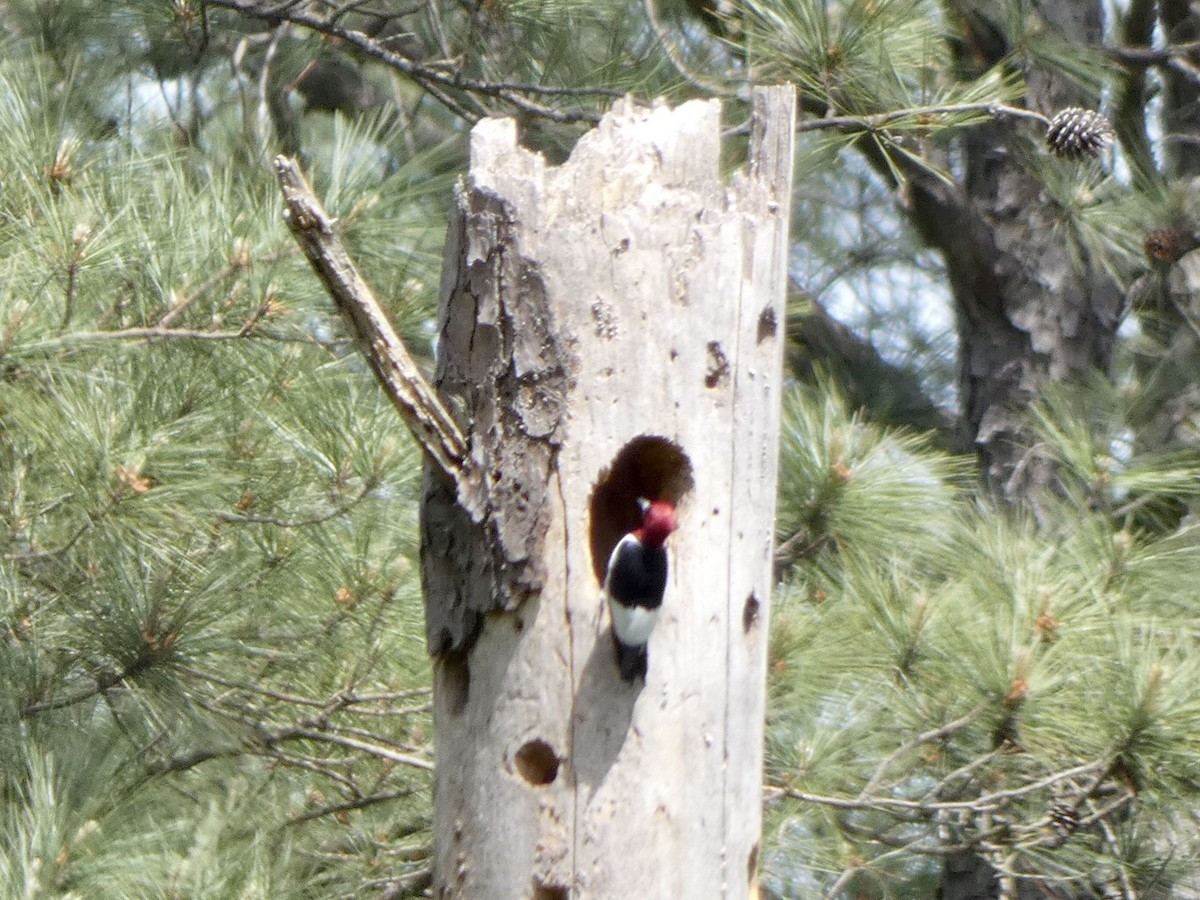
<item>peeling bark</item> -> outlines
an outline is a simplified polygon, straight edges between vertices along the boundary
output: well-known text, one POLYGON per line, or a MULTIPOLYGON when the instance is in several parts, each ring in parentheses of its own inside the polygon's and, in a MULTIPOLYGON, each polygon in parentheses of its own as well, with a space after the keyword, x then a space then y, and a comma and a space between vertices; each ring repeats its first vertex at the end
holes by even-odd
POLYGON ((437 386, 463 413, 470 438, 469 456, 481 476, 471 489, 461 492, 438 471, 428 474, 422 545, 427 596, 439 598, 427 608, 427 636, 431 654, 438 656, 469 650, 486 613, 514 609, 541 590, 545 579, 544 540, 549 526, 552 474, 566 422, 566 406, 574 381, 570 336, 558 333, 537 262, 521 256, 517 212, 504 199, 488 191, 461 187, 458 198, 460 214, 451 227, 446 256, 454 282, 446 288, 441 317, 437 386))

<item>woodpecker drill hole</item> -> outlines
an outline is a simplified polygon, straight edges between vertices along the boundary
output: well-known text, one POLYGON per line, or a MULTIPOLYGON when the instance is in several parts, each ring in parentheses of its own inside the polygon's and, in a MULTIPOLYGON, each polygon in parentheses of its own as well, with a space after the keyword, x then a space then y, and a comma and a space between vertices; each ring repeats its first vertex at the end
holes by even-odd
POLYGON ((548 743, 540 739, 534 739, 524 744, 516 753, 514 759, 517 770, 527 783, 536 786, 543 786, 552 783, 557 777, 560 759, 548 743))
POLYGON ((704 382, 707 388, 712 389, 728 383, 730 376, 730 365, 719 341, 710 341, 707 346, 709 359, 704 382))
POLYGON ((691 463, 681 447, 667 438, 642 434, 627 443, 615 456, 609 468, 601 473, 593 489, 589 503, 590 521, 590 542, 595 578, 603 586, 608 559, 617 543, 626 534, 642 524, 642 513, 638 503, 639 499, 668 501, 678 508, 694 487, 691 463))
POLYGON ((758 624, 760 613, 760 603, 755 594, 751 593, 746 599, 743 610, 742 621, 744 632, 748 634, 758 624))
POLYGON ((469 698, 470 675, 468 658, 465 650, 447 654, 441 658, 440 668, 441 686, 448 710, 453 715, 461 715, 466 706, 469 698))
POLYGON ((757 328, 757 343, 761 343, 765 340, 775 337, 778 327, 777 315, 775 309, 772 305, 768 305, 762 310, 758 319, 757 328))
POLYGON ((566 886, 554 884, 547 884, 543 882, 535 876, 533 882, 532 894, 531 895, 532 900, 568 900, 569 896, 569 890, 566 886))

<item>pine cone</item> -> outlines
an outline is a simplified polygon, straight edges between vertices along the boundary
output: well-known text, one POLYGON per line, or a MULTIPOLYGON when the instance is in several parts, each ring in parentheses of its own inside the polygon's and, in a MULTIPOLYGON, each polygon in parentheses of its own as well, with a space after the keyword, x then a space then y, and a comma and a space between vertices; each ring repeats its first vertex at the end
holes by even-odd
POLYGON ((1113 138, 1113 131, 1107 120, 1097 112, 1077 107, 1071 107, 1058 112, 1051 121, 1046 134, 1047 145, 1054 154, 1068 159, 1095 158, 1107 149, 1113 138))
POLYGON ((1145 252, 1150 259, 1156 262, 1169 264, 1176 262, 1185 254, 1200 245, 1196 233, 1176 227, 1164 227, 1152 231, 1147 234, 1144 241, 1145 252))

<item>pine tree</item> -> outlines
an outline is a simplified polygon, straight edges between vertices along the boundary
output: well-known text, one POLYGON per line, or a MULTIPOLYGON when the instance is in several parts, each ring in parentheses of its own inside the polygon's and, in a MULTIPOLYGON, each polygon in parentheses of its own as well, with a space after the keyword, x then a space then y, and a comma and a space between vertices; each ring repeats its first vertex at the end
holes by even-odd
POLYGON ((782 450, 777 601, 773 621, 764 886, 780 896, 1183 897, 1200 887, 1194 832, 1197 696, 1189 585, 1196 577, 1196 226, 1192 220, 1198 15, 1184 2, 1069 0, 746 0, 740 3, 433 3, 398 11, 352 3, 169 0, 147 3, 11 0, 0 7, 8 39, 0 70, 0 439, 3 602, 0 894, 326 896, 420 892, 428 872, 428 662, 421 629, 416 524, 420 459, 285 230, 268 160, 277 150, 299 156, 410 349, 425 362, 452 177, 465 169, 464 128, 486 114, 518 116, 524 142, 558 161, 616 97, 723 97, 736 158, 750 83, 789 79, 802 95, 789 359, 796 377, 782 450))
MULTIPOLYGON (((373 384, 284 227, 275 180, 240 143, 237 85, 205 86, 200 126, 182 147, 184 113, 136 73, 136 59, 86 59, 87 30, 65 25, 52 47, 13 43, 0 67, 0 154, 5 167, 0 234, 3 375, 0 382, 4 604, 0 891, 5 896, 326 896, 356 894, 372 883, 394 890, 427 877, 429 686, 420 612, 416 522, 421 460, 373 384), (130 65, 128 92, 100 100, 117 64, 130 65)), ((432 152, 415 171, 389 165, 379 150, 396 135, 385 124, 328 120, 310 161, 351 236, 376 250, 363 259, 376 282, 406 301, 395 313, 413 343, 420 346, 437 275, 435 210, 449 182, 428 176, 432 152), (370 184, 376 202, 355 208, 370 184)), ((91 23, 120 30, 124 14, 91 23)))

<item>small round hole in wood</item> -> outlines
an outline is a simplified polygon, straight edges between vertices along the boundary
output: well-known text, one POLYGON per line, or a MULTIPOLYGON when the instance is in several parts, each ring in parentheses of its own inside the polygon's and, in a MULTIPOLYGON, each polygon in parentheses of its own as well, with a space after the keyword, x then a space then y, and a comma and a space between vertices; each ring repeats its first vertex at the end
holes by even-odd
POLYGON ((637 502, 640 497, 649 500, 666 500, 679 507, 693 487, 692 466, 686 454, 680 446, 667 438, 642 434, 630 441, 617 453, 608 469, 602 471, 593 489, 589 505, 590 517, 590 546, 597 584, 603 584, 607 563, 612 550, 623 536, 641 524, 641 512, 637 502))
POLYGON ((542 786, 552 783, 557 777, 560 759, 548 743, 540 739, 534 739, 524 744, 517 752, 514 758, 517 770, 527 783, 536 786, 542 786))
POLYGON ((778 327, 777 315, 773 306, 768 305, 761 310, 757 325, 757 342, 761 344, 765 340, 775 337, 778 327))
POLYGON ((760 613, 760 603, 755 594, 751 593, 746 599, 743 610, 742 621, 744 632, 748 634, 758 624, 760 613))
POLYGON ((554 884, 548 884, 544 883, 535 876, 533 883, 533 887, 531 896, 533 900, 568 900, 569 896, 569 890, 566 886, 554 884))
POLYGON ((460 715, 466 707, 469 698, 470 674, 467 652, 462 651, 447 654, 442 657, 440 667, 440 684, 448 711, 453 715, 460 715))

